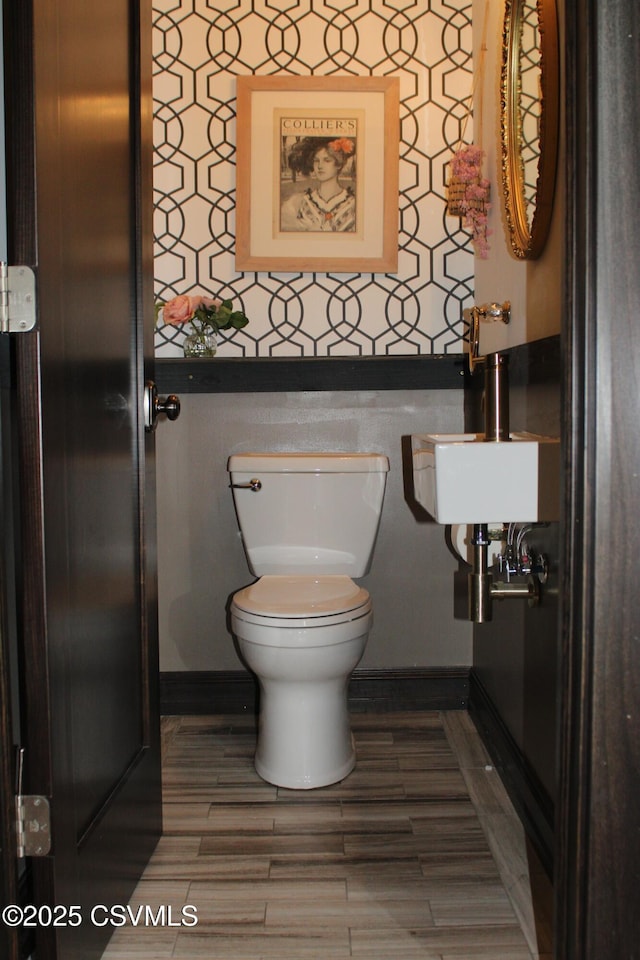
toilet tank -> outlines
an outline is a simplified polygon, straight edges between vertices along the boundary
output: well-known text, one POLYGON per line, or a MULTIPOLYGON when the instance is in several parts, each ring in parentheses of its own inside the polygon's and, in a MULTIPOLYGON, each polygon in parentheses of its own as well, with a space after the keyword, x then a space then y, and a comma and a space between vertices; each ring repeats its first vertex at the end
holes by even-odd
POLYGON ((344 574, 357 578, 368 572, 379 524, 389 463, 387 456, 372 453, 240 453, 229 457, 228 468, 238 521, 249 566, 254 575, 327 575, 344 574), (249 485, 254 480, 259 481, 260 489, 254 492, 249 485))

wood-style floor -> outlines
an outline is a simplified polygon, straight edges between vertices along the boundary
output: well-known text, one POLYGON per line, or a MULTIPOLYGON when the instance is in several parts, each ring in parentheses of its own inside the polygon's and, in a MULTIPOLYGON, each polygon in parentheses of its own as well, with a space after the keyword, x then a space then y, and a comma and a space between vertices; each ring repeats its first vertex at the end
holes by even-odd
POLYGON ((522 829, 498 777, 466 712, 355 714, 352 718, 358 760, 354 772, 341 783, 313 791, 292 791, 265 784, 253 770, 254 720, 247 716, 173 717, 163 719, 164 835, 136 891, 131 906, 167 907, 164 926, 122 927, 115 932, 103 960, 154 960, 203 957, 228 960, 345 960, 356 956, 370 960, 551 960, 550 886, 526 845, 522 829), (194 906, 198 925, 181 927, 184 905, 194 906))

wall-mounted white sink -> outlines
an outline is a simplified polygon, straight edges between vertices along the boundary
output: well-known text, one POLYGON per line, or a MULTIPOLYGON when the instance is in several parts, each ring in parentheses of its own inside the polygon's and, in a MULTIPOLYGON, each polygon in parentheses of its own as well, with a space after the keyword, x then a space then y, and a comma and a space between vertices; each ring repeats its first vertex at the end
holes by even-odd
POLYGON ((559 520, 560 484, 560 445, 558 439, 525 433, 511 433, 511 442, 484 442, 483 434, 462 433, 412 435, 412 448, 414 491, 416 499, 440 524, 473 524, 495 522, 546 522, 559 520))

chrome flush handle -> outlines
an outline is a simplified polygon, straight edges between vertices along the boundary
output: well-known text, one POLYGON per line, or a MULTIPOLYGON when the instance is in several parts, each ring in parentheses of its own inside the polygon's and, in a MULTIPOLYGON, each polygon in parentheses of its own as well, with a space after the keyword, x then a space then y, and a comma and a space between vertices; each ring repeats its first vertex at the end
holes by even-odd
POLYGON ((234 489, 247 489, 253 492, 257 492, 261 490, 262 484, 259 479, 254 478, 249 481, 245 483, 231 483, 230 487, 234 489))

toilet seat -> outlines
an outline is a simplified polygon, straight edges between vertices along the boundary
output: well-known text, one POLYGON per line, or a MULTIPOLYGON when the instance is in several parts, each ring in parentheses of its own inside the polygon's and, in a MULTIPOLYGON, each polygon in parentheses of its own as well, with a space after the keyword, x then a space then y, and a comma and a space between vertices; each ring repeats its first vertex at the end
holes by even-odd
POLYGON ((321 576, 265 575, 253 584, 237 592, 233 597, 232 606, 233 615, 244 622, 269 626, 295 629, 331 626, 359 619, 369 614, 371 610, 371 601, 368 592, 345 575, 321 576))

